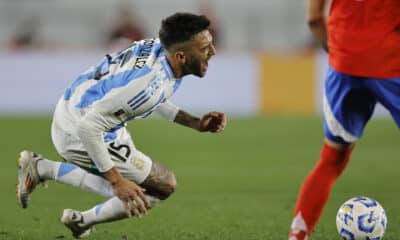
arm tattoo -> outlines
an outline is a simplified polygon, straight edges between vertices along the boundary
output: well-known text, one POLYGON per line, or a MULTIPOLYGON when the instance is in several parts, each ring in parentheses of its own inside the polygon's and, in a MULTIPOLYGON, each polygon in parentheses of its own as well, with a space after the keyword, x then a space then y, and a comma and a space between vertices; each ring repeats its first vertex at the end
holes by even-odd
POLYGON ((182 125, 196 129, 198 129, 198 125, 200 120, 199 118, 195 117, 184 111, 180 110, 177 114, 174 121, 175 122, 182 125))

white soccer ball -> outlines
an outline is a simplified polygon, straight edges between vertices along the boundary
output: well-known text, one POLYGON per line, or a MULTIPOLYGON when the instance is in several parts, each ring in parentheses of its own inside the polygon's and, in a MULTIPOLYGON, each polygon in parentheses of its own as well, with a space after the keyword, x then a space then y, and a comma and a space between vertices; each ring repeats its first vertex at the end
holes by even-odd
POLYGON ((336 218, 336 223, 339 234, 343 240, 381 240, 385 232, 387 225, 387 218, 384 210, 380 204, 375 200, 368 197, 355 197, 342 204, 338 211, 336 218))

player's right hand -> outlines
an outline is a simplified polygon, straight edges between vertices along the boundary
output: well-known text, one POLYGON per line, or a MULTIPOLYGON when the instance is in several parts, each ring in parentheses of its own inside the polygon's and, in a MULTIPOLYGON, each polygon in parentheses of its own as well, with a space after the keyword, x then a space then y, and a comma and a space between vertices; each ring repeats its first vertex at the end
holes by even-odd
POLYGON ((145 195, 144 194, 145 190, 133 182, 123 177, 117 181, 112 184, 115 195, 123 202, 126 212, 127 216, 131 218, 132 214, 140 219, 141 215, 147 214, 147 209, 150 205, 145 195))
POLYGON ((222 132, 225 128, 227 123, 227 119, 225 114, 220 112, 210 112, 202 117, 200 120, 199 125, 199 129, 197 129, 201 132, 207 132, 217 133, 222 132))
POLYGON ((113 189, 114 193, 122 202, 125 208, 127 216, 131 217, 133 212, 136 217, 140 218, 142 214, 147 214, 147 208, 151 206, 144 194, 145 190, 133 182, 123 177, 115 167, 113 167, 104 173, 104 175, 110 183, 113 189))

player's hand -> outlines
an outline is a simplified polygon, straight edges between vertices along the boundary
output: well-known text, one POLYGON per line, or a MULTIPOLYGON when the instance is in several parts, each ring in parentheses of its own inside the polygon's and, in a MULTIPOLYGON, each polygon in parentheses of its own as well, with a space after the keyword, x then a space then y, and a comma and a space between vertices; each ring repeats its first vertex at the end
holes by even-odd
POLYGON ((207 131, 211 132, 216 133, 223 131, 226 127, 227 121, 225 114, 220 112, 210 112, 202 117, 200 120, 199 127, 199 131, 203 132, 207 132, 207 131))
POLYGON ((144 194, 145 190, 133 182, 123 177, 114 166, 108 171, 104 173, 105 176, 108 180, 113 188, 114 193, 123 203, 128 217, 132 217, 132 212, 136 217, 140 218, 142 214, 147 214, 147 208, 151 206, 144 194))
POLYGON ((143 215, 147 214, 147 209, 150 205, 145 195, 144 194, 145 190, 133 182, 127 179, 122 177, 120 180, 112 184, 115 195, 122 201, 125 207, 127 216, 130 217, 133 215, 139 218, 143 215))

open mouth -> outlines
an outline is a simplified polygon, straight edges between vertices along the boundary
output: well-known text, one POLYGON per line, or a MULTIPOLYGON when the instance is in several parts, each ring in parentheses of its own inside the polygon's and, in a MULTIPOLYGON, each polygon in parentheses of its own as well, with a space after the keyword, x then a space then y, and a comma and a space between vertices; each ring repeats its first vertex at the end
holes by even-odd
POLYGON ((203 71, 206 71, 208 68, 208 60, 204 62, 203 65, 203 71))

